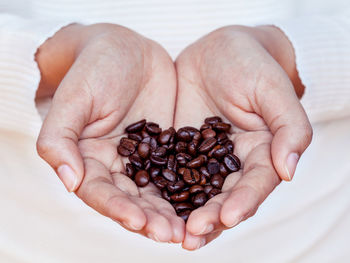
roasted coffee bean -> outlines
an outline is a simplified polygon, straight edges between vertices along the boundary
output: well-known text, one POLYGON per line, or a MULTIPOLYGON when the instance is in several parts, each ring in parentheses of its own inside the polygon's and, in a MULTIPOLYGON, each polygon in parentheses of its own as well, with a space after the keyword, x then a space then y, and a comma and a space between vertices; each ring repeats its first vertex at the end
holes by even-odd
POLYGON ((117 148, 118 153, 123 156, 129 156, 135 152, 137 143, 136 141, 126 138, 122 138, 118 147, 117 148))
POLYGON ((162 130, 159 126, 159 125, 153 122, 147 122, 145 126, 146 130, 149 134, 156 135, 160 134, 162 131, 162 130))
POLYGON ((220 166, 219 171, 221 176, 226 177, 229 173, 229 171, 228 171, 223 163, 220 163, 220 166))
POLYGON ((169 202, 171 201, 171 199, 167 190, 165 189, 163 189, 162 192, 162 197, 169 202))
POLYGON ((167 159, 164 157, 157 156, 153 155, 151 155, 150 160, 154 165, 158 166, 162 166, 166 164, 167 163, 167 159))
POLYGON ((141 132, 141 136, 144 138, 151 137, 151 135, 147 133, 147 131, 146 130, 142 130, 141 132))
POLYGON ((199 142, 195 140, 194 140, 190 142, 189 141, 187 148, 188 153, 193 156, 195 156, 197 152, 197 149, 199 142))
POLYGON ((172 143, 168 145, 163 145, 164 149, 165 147, 169 153, 173 151, 175 148, 175 144, 172 143))
POLYGON ((176 156, 177 163, 181 166, 186 166, 187 162, 191 161, 192 157, 188 154, 184 153, 178 153, 176 156))
POLYGON ((201 143, 201 144, 198 149, 198 152, 202 153, 206 153, 210 151, 215 145, 217 142, 218 141, 214 138, 209 138, 205 140, 201 143))
POLYGON ((236 155, 232 154, 227 154, 224 159, 224 163, 227 169, 231 172, 235 172, 239 170, 241 165, 239 158, 236 155))
POLYGON ((193 159, 186 164, 186 167, 191 168, 198 168, 205 164, 206 160, 206 156, 203 155, 199 155, 197 158, 193 159))
POLYGON ((130 156, 129 155, 129 160, 131 164, 135 167, 139 169, 142 169, 143 168, 143 164, 142 160, 139 155, 135 154, 134 154, 130 156))
POLYGON ((221 193, 221 190, 216 188, 213 188, 208 194, 208 199, 210 199, 216 195, 221 193))
POLYGON ((158 138, 158 142, 163 145, 168 143, 172 135, 171 131, 168 129, 166 130, 165 130, 160 134, 158 138))
POLYGON ((140 170, 136 173, 135 178, 135 182, 137 186, 141 187, 146 186, 149 182, 150 178, 148 172, 144 170, 140 170))
POLYGON ((204 192, 207 194, 209 194, 209 193, 213 188, 214 190, 213 186, 209 185, 206 185, 204 188, 204 192))
POLYGON ((138 152, 139 156, 143 158, 144 159, 148 158, 150 153, 151 148, 149 144, 145 142, 141 142, 138 147, 138 152))
POLYGON ((195 133, 194 133, 193 137, 192 137, 194 141, 200 141, 202 138, 202 136, 200 132, 198 131, 195 133))
POLYGON ((191 136, 189 131, 185 128, 181 128, 177 131, 176 136, 179 141, 188 142, 192 140, 192 136, 191 136))
POLYGON ((133 178, 134 174, 135 174, 135 170, 131 163, 127 163, 126 166, 126 167, 125 171, 127 176, 131 178, 133 178))
POLYGON ((128 133, 133 133, 138 132, 142 130, 146 123, 146 121, 147 120, 143 119, 139 121, 129 125, 129 126, 126 127, 125 131, 128 133))
POLYGON ((155 156, 164 157, 166 155, 167 151, 168 150, 164 147, 158 147, 153 153, 152 151, 152 155, 155 156))
POLYGON ((212 175, 214 176, 212 177, 210 182, 213 187, 221 189, 223 185, 224 181, 223 177, 219 174, 214 174, 216 175, 212 175))
POLYGON ((214 124, 220 122, 222 122, 222 119, 218 116, 212 116, 214 117, 209 117, 204 120, 205 124, 213 125, 214 124))
POLYGON ((170 171, 176 172, 176 163, 175 156, 173 155, 169 155, 167 162, 167 169, 172 170, 170 171))
POLYGON ((209 128, 204 130, 201 133, 202 137, 204 140, 210 138, 214 138, 216 136, 216 132, 213 130, 209 128))
POLYGON ((129 135, 128 133, 128 138, 133 140, 139 142, 143 139, 142 135, 139 133, 130 133, 129 135))
POLYGON ((194 208, 192 204, 187 202, 180 202, 182 203, 177 203, 173 204, 173 206, 175 210, 177 213, 185 210, 192 210, 194 208))
POLYGON ((221 132, 228 132, 230 130, 231 126, 230 124, 222 122, 216 122, 218 123, 214 123, 212 126, 214 130, 221 132))
POLYGON ((192 198, 192 203, 195 207, 199 207, 204 205, 207 201, 207 195, 203 192, 202 192, 195 194, 192 198))
POLYGON ((191 210, 185 210, 178 213, 179 218, 180 216, 186 223, 191 213, 191 210))
POLYGON ((168 183, 167 188, 170 193, 172 193, 180 191, 185 187, 185 184, 183 180, 179 180, 179 181, 171 183, 168 183))
POLYGON ((177 178, 177 177, 176 173, 168 169, 163 169, 162 174, 164 178, 171 182, 175 182, 177 178))
POLYGON ((151 167, 149 173, 151 178, 153 179, 158 176, 161 175, 161 169, 157 167, 151 167))
POLYGON ((204 190, 204 188, 200 185, 193 185, 189 190, 190 194, 195 194, 201 192, 205 191, 204 190))
POLYGON ((205 166, 202 166, 199 170, 201 174, 205 176, 206 178, 210 178, 210 174, 208 170, 205 166))
POLYGON ((218 134, 217 135, 217 143, 221 145, 223 145, 229 140, 226 133, 222 132, 218 134))
POLYGON ((177 171, 178 174, 183 176, 183 175, 187 168, 183 167, 180 167, 177 171))
POLYGON ((187 150, 187 143, 182 141, 178 142, 175 146, 175 150, 177 153, 186 152, 187 150))
POLYGON ((186 126, 182 128, 189 132, 190 135, 193 139, 193 136, 196 136, 194 135, 200 131, 194 127, 190 126, 186 126))
POLYGON ((213 157, 214 157, 220 160, 221 159, 228 154, 228 151, 226 147, 220 145, 213 153, 213 157))
POLYGON ((228 153, 232 154, 234 149, 233 143, 232 140, 228 140, 225 144, 224 146, 225 146, 228 151, 228 153))
POLYGON ((214 175, 212 174, 217 174, 219 171, 220 165, 218 161, 216 159, 212 158, 208 160, 207 167, 209 174, 214 175))
POLYGON ((209 151, 207 155, 209 158, 212 158, 214 154, 215 151, 221 147, 221 145, 217 145, 209 151))
POLYGON ((156 184, 154 185, 160 189, 164 189, 167 186, 168 182, 166 179, 161 176, 157 176, 153 179, 153 183, 156 184))
POLYGON ((200 180, 200 175, 198 171, 194 169, 186 169, 183 175, 183 180, 184 180, 186 184, 191 185, 197 184, 200 180))
POLYGON ((151 161, 148 159, 144 161, 144 170, 148 171, 150 169, 151 165, 151 161))
POLYGON ((189 197, 190 196, 189 191, 182 191, 184 192, 175 193, 170 196, 171 200, 175 202, 182 202, 186 201, 189 197))
POLYGON ((211 125, 209 124, 203 123, 205 124, 201 125, 200 130, 201 133, 202 131, 207 129, 211 129, 211 125))
POLYGON ((151 151, 155 151, 157 148, 157 141, 152 137, 148 137, 144 138, 141 142, 148 143, 150 145, 151 151))
POLYGON ((202 174, 200 176, 200 180, 198 184, 202 186, 206 185, 207 181, 206 176, 202 174))

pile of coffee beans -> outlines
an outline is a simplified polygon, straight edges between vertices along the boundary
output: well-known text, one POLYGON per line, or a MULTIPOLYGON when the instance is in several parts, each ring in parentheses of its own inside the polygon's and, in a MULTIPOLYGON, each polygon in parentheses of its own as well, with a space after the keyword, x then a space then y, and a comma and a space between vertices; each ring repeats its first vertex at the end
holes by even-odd
POLYGON ((130 162, 126 164, 125 171, 126 175, 133 179, 137 186, 143 187, 151 182, 160 189, 163 198, 171 203, 179 216, 186 221, 192 211, 198 207, 202 206, 211 198, 220 193, 226 176, 231 173, 239 170, 241 165, 239 158, 233 154, 234 145, 227 135, 231 125, 222 121, 221 117, 216 116, 206 118, 199 130, 189 126, 181 128, 177 131, 172 127, 163 131, 156 123, 148 122, 144 119, 130 125, 125 130, 128 136, 122 138, 117 149, 119 154, 128 158, 130 162))

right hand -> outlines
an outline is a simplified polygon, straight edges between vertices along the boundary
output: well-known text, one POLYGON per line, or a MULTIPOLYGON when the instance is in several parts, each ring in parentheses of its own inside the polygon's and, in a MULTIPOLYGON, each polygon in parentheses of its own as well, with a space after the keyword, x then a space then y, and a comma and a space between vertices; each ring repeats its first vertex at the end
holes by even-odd
POLYGON ((68 190, 77 194, 86 204, 130 230, 163 242, 181 242, 184 236, 185 222, 178 217, 170 204, 161 197, 159 192, 153 184, 139 189, 134 182, 123 173, 126 159, 117 154, 117 146, 127 125, 144 118, 159 123, 162 128, 172 127, 176 93, 176 76, 173 62, 164 49, 154 42, 143 37, 128 29, 113 24, 97 24, 92 26, 72 25, 64 28, 42 45, 37 55, 37 59, 42 75, 42 81, 37 96, 46 96, 54 93, 51 107, 44 121, 37 143, 38 153, 56 172, 68 190))

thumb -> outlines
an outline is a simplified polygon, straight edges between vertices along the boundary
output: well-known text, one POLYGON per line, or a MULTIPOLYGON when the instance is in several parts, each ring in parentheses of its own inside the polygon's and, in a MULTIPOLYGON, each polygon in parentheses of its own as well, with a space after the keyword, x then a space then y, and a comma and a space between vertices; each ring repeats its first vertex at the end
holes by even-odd
POLYGON ((277 172, 282 180, 290 181, 294 175, 298 161, 300 157, 311 142, 312 138, 312 127, 304 110, 295 93, 292 85, 287 85, 283 88, 272 88, 269 92, 265 93, 261 102, 259 102, 262 116, 273 134, 273 138, 271 146, 271 153, 274 166, 277 172))
POLYGON ((84 89, 77 89, 76 86, 70 85, 70 87, 61 84, 57 90, 54 96, 51 107, 43 123, 37 142, 37 150, 39 155, 54 169, 69 192, 76 191, 82 181, 84 174, 84 167, 83 160, 78 147, 78 141, 81 133, 88 120, 91 107, 90 98, 88 94, 84 92, 84 89))

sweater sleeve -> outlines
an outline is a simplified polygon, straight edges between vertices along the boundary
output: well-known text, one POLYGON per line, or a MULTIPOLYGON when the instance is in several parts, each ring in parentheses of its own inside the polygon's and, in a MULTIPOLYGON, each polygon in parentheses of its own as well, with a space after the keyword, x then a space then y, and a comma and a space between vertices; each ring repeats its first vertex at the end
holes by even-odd
POLYGON ((46 21, 24 19, 17 16, 0 13, 0 130, 7 130, 11 132, 19 132, 34 136, 38 135, 41 125, 41 120, 35 106, 35 95, 40 79, 40 72, 34 58, 37 49, 47 38, 51 36, 63 26, 69 24, 69 21, 46 21))
POLYGON ((296 64, 299 75, 305 87, 305 92, 301 101, 312 123, 325 121, 342 118, 350 116, 350 12, 344 12, 344 14, 336 16, 323 16, 303 17, 277 23, 275 25, 281 29, 290 40, 295 50, 296 64))

